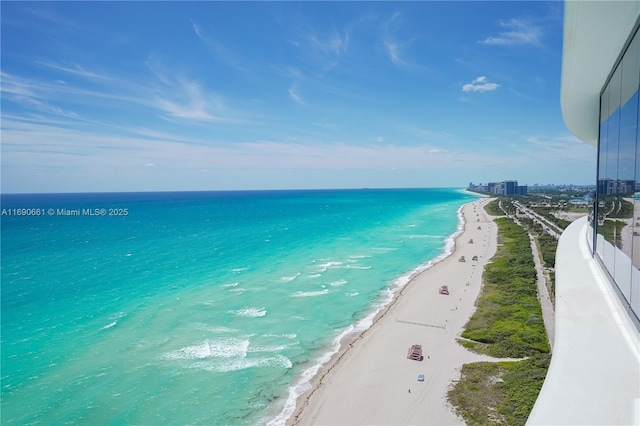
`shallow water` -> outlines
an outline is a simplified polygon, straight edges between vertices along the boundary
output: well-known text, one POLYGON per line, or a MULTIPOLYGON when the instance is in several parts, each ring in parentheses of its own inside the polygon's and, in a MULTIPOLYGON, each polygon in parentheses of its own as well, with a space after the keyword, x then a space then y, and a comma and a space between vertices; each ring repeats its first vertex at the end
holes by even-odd
POLYGON ((389 301, 392 292, 406 283, 410 274, 447 251, 447 240, 459 227, 458 208, 476 197, 454 189, 275 191, 247 192, 32 195, 2 195, 2 209, 39 208, 56 213, 37 216, 2 215, 2 424, 252 424, 283 420, 310 377, 336 347, 337 338, 355 327, 366 327, 376 310, 389 301), (57 209, 127 209, 127 216, 61 216, 57 209))

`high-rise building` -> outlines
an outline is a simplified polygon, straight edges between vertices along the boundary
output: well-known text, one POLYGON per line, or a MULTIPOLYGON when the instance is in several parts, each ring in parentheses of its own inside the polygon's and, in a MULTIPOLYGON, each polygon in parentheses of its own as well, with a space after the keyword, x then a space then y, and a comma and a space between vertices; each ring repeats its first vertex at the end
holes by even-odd
POLYGON ((506 181, 502 182, 502 195, 516 195, 517 193, 517 185, 518 187, 517 181, 509 180, 511 181, 506 181))
POLYGON ((640 179, 640 34, 640 1, 586 1, 566 0, 565 4, 561 91, 561 107, 566 126, 582 141, 597 147, 597 185, 592 213, 567 227, 559 241, 556 259, 555 335, 551 362, 546 379, 528 421, 531 425, 552 424, 640 424, 640 200, 633 194, 640 179))
POLYGON ((471 182, 469 185, 469 189, 479 192, 485 192, 496 195, 521 195, 526 196, 528 192, 527 186, 519 186, 517 181, 505 181, 501 182, 490 182, 486 185, 478 184, 480 185, 475 185, 471 182))
POLYGON ((516 194, 522 196, 527 196, 528 194, 528 188, 525 184, 525 186, 517 186, 516 189, 516 194))

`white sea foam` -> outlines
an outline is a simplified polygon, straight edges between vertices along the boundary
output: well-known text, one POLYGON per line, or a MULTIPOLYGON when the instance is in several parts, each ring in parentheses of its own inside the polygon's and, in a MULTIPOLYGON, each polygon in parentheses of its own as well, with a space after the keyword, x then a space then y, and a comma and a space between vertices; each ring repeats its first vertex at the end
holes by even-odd
POLYGON ((101 328, 102 330, 107 329, 114 327, 117 323, 117 320, 101 328))
POLYGON ((281 338, 294 339, 298 336, 297 335, 296 333, 291 333, 289 334, 265 334, 264 337, 274 338, 281 338))
POLYGON ((225 287, 226 288, 230 287, 234 287, 238 286, 239 283, 237 282, 232 283, 222 284, 221 287, 225 287))
POLYGON ((313 297, 323 295, 329 293, 329 289, 322 289, 324 290, 316 291, 312 291, 304 292, 300 291, 293 294, 292 297, 313 297))
POLYGON ((341 286, 349 282, 343 279, 339 279, 341 280, 334 281, 329 283, 330 286, 337 287, 341 286))
POLYGON ((240 268, 235 268, 230 271, 234 272, 240 272, 245 271, 251 269, 248 267, 244 267, 240 268))
POLYGON ((311 274, 306 277, 310 278, 316 278, 321 277, 321 274, 311 274))
POLYGON ((301 344, 298 342, 293 342, 288 344, 282 345, 272 345, 254 346, 250 346, 248 350, 249 353, 256 353, 273 352, 277 352, 288 349, 295 346, 299 346, 301 344))
POLYGON ((193 328, 197 330, 201 330, 213 333, 220 334, 239 334, 240 330, 222 326, 211 326, 207 324, 201 323, 194 323, 193 328))
POLYGON ((324 272, 328 269, 338 267, 344 264, 342 263, 344 262, 332 261, 327 261, 327 262, 320 264, 316 265, 316 267, 320 273, 324 272))
POLYGON ((384 253, 398 250, 398 248, 386 247, 377 247, 373 248, 373 250, 379 252, 384 253))
POLYGON ((439 239, 442 237, 433 235, 425 234, 411 234, 413 235, 408 235, 407 238, 412 239, 439 239))
POLYGON ((188 346, 172 352, 166 353, 163 358, 171 360, 192 360, 214 358, 246 357, 248 346, 249 348, 249 340, 233 338, 225 338, 216 340, 207 340, 199 344, 188 346))
POLYGON ((369 258, 372 256, 368 255, 349 255, 348 258, 351 259, 358 259, 369 258))
POLYGON ((213 360, 205 362, 200 362, 190 365, 189 368, 195 368, 213 372, 225 372, 236 371, 250 368, 269 367, 280 367, 290 369, 293 365, 291 361, 286 357, 281 355, 273 355, 275 356, 252 358, 236 358, 223 361, 219 360, 213 360))
POLYGON ((297 278, 300 274, 301 273, 298 273, 293 276, 285 276, 280 278, 279 281, 282 282, 290 282, 297 278))
POLYGON ((346 268, 349 269, 357 269, 366 270, 371 269, 371 266, 361 266, 351 265, 347 265, 346 268))
POLYGON ((244 309, 228 311, 228 313, 235 314, 233 315, 244 317, 262 317, 266 315, 266 309, 264 308, 242 308, 244 309))

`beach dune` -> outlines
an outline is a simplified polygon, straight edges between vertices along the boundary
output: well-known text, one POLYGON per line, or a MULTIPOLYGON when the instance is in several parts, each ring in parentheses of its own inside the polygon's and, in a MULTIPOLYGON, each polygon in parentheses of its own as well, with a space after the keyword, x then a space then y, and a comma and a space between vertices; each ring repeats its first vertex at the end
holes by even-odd
POLYGON ((463 231, 456 239, 455 249, 450 256, 413 278, 378 317, 369 329, 352 338, 317 375, 313 380, 312 389, 300 397, 293 415, 287 421, 288 425, 302 425, 319 424, 326 425, 419 424, 423 425, 464 424, 446 401, 446 394, 452 382, 458 379, 462 364, 493 359, 467 351, 456 341, 475 308, 475 301, 481 289, 481 279, 484 266, 495 253, 497 241, 497 226, 481 207, 491 200, 484 198, 463 206, 462 211, 465 223, 463 231), (408 360, 407 353, 413 344, 422 344, 424 361, 408 360), (442 285, 448 286, 449 295, 438 294, 442 285), (417 381, 420 374, 424 374, 424 381, 417 381))

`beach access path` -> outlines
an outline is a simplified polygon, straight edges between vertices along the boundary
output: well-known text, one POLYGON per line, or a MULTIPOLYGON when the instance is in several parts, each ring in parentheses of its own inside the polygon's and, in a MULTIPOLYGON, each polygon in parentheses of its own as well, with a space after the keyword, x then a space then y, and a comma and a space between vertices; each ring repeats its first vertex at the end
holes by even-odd
POLYGON ((457 237, 454 252, 445 259, 413 278, 400 292, 388 308, 379 315, 372 326, 344 346, 313 380, 312 389, 298 399, 297 407, 286 425, 402 425, 419 424, 424 425, 465 424, 447 402, 446 395, 453 381, 458 380, 462 364, 483 361, 496 361, 490 357, 473 353, 464 348, 456 341, 475 308, 475 302, 480 292, 484 266, 494 256, 497 246, 497 226, 482 207, 492 199, 484 198, 465 205, 462 210, 465 223, 463 232, 457 237), (407 353, 412 344, 422 344, 424 361, 407 360, 407 353), (449 295, 439 295, 439 287, 448 285, 449 295), (424 374, 424 382, 417 380, 418 374, 424 374), (478 255, 478 261, 471 260, 478 255))

